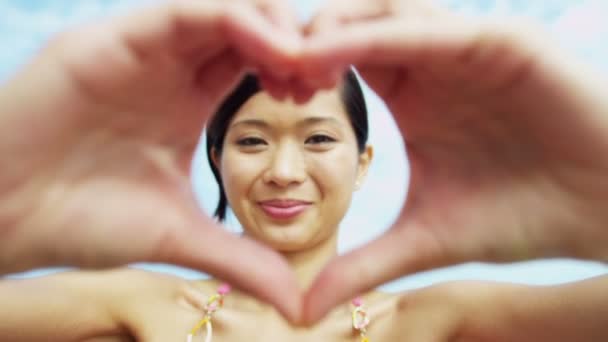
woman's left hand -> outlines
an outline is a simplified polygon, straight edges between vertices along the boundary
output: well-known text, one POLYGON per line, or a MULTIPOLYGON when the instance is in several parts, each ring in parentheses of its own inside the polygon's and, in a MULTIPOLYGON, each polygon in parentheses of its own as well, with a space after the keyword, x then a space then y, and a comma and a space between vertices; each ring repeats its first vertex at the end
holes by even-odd
POLYGON ((608 196, 608 103, 605 93, 607 82, 550 42, 550 36, 535 27, 517 22, 486 21, 482 18, 464 18, 433 6, 426 0, 331 1, 311 28, 315 32, 308 37, 302 64, 307 80, 355 64, 363 77, 386 103, 402 133, 410 163, 410 182, 406 203, 393 227, 382 237, 331 262, 308 292, 304 311, 305 321, 315 322, 335 304, 395 278, 427 269, 470 261, 509 262, 532 258, 569 257, 605 260, 608 256, 605 246, 608 241, 606 203, 608 196))

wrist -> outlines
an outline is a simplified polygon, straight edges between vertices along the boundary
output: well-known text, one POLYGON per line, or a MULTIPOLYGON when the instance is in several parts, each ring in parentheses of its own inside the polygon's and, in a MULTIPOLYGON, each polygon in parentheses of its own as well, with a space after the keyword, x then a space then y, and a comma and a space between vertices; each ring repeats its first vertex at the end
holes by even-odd
POLYGON ((54 254, 44 251, 49 246, 50 242, 45 241, 43 228, 49 225, 49 221, 39 217, 35 208, 40 196, 33 185, 0 193, 0 274, 14 273, 38 267, 57 265, 56 260, 52 260, 54 254), (44 222, 46 223, 38 225, 33 221, 44 222))

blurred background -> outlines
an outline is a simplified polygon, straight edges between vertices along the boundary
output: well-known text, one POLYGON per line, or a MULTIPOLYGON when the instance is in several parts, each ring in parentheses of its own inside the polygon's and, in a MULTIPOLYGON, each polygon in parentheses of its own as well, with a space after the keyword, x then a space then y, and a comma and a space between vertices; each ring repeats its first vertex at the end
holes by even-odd
MULTIPOLYGON (((385 231, 396 217, 404 201, 408 183, 408 165, 404 146, 390 114, 379 99, 367 88, 366 93, 370 114, 370 143, 375 147, 375 157, 368 178, 360 191, 356 193, 351 209, 342 223, 340 234, 340 251, 344 252, 368 241, 385 231)), ((0 0, 0 85, 23 64, 55 33, 89 21, 131 10, 154 3, 160 0, 0 0)), ((526 17, 541 23, 554 35, 558 42, 604 73, 608 73, 608 0, 443 0, 445 5, 456 11, 470 15, 489 16, 511 16, 526 17)), ((542 260, 538 261, 504 265, 495 265, 472 263, 412 275, 385 285, 384 290, 394 291, 415 288, 447 280, 476 279, 507 281, 534 284, 550 284, 572 281, 607 273, 608 266, 604 264, 571 260, 542 260)), ((202 207, 209 211, 215 206, 217 198, 217 188, 207 165, 203 146, 199 146, 193 166, 193 184, 202 207)), ((162 264, 138 264, 132 266, 177 275, 188 278, 198 278, 206 276, 196 271, 162 264)), ((303 22, 311 17, 323 1, 319 0, 294 0, 303 22)), ((37 276, 61 270, 54 268, 33 271, 12 276, 17 277, 37 276)), ((229 217, 227 229, 238 233, 240 229, 237 222, 229 217)))

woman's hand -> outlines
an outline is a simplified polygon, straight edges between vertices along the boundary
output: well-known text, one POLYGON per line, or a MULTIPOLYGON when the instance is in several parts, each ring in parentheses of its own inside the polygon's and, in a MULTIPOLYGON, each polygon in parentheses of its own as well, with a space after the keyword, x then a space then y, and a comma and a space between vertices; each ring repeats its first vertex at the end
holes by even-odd
POLYGON ((362 76, 387 103, 403 135, 411 167, 411 179, 407 201, 397 221, 387 234, 366 246, 332 262, 308 292, 304 316, 313 323, 337 303, 396 277, 431 268, 473 260, 504 262, 543 257, 564 256, 605 260, 608 254, 607 212, 604 207, 608 196, 608 113, 607 82, 600 81, 596 74, 577 64, 534 29, 520 23, 495 23, 452 15, 423 1, 332 1, 311 26, 301 68, 308 78, 341 70, 353 62, 362 76))
POLYGON ((0 91, 0 150, 2 157, 0 182, 0 273, 14 272, 33 267, 65 264, 88 267, 103 267, 144 260, 175 263, 209 272, 275 305, 288 317, 297 316, 298 304, 296 284, 286 264, 277 254, 246 239, 234 236, 220 229, 199 208, 191 191, 190 163, 205 121, 248 68, 255 68, 282 78, 291 72, 290 66, 298 43, 288 31, 276 29, 260 10, 250 2, 179 1, 141 10, 135 14, 102 22, 58 36, 0 91))

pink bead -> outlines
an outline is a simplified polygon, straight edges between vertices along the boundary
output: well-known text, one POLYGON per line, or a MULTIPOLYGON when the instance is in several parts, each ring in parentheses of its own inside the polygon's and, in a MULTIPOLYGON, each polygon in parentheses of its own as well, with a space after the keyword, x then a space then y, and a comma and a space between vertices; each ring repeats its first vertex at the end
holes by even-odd
POLYGON ((206 306, 206 311, 209 313, 214 313, 218 308, 218 303, 216 302, 214 302, 206 306))
POLYGON ((362 298, 360 297, 356 297, 356 298, 352 300, 352 304, 356 307, 358 307, 362 306, 363 302, 362 298))
POLYGON ((225 283, 224 283, 220 285, 217 291, 220 295, 226 295, 231 292, 231 287, 229 284, 225 283))

